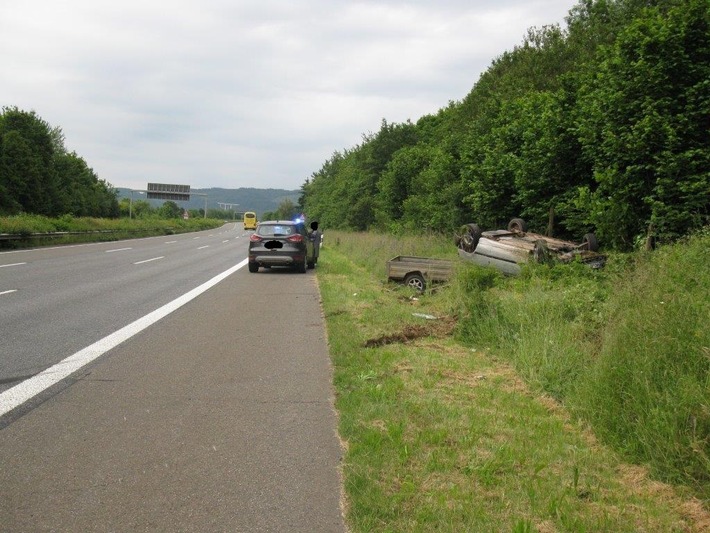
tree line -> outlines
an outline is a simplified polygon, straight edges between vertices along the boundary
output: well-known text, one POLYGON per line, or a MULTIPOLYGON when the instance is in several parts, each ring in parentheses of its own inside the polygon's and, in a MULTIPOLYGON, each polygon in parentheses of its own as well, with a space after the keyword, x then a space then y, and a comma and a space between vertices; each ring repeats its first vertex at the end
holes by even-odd
POLYGON ((38 214, 53 217, 69 214, 79 217, 119 217, 119 208, 115 190, 95 173, 79 155, 66 149, 64 136, 60 128, 51 126, 34 112, 27 112, 14 107, 3 107, 0 116, 0 215, 12 215, 22 213, 38 214))
POLYGON ((496 58, 466 97, 414 122, 390 123, 383 119, 378 132, 365 134, 359 145, 336 152, 302 186, 301 203, 311 218, 317 218, 326 227, 360 230, 375 229, 395 231, 454 231, 463 224, 474 221, 484 228, 497 228, 516 216, 526 219, 531 229, 573 239, 593 230, 609 246, 628 250, 649 233, 660 239, 671 240, 710 223, 710 18, 707 0, 582 0, 569 11, 565 30, 556 25, 530 29, 520 45, 496 58))
POLYGON ((199 218, 205 218, 229 221, 230 220, 242 220, 244 213, 239 213, 233 210, 209 208, 205 217, 205 209, 187 209, 180 206, 175 202, 171 200, 164 201, 160 205, 155 206, 146 200, 134 200, 131 198, 121 198, 118 203, 120 217, 145 220, 150 219, 159 219, 164 220, 186 218, 194 219, 199 218))

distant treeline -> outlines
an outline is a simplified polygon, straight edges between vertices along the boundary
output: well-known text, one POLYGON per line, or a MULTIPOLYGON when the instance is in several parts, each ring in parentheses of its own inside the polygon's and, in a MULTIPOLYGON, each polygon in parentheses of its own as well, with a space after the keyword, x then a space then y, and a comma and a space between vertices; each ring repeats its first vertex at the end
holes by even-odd
POLYGON ((476 222, 485 229, 501 226, 514 217, 524 217, 532 229, 575 238, 593 230, 606 245, 628 250, 649 233, 668 241, 710 222, 710 18, 707 0, 582 0, 570 10, 565 28, 551 26, 529 30, 521 45, 495 59, 465 98, 413 123, 382 123, 379 132, 364 135, 361 144, 336 153, 303 184, 301 201, 310 217, 319 219, 324 226, 345 229, 420 230, 453 231, 466 222, 476 222))
POLYGON ((4 107, 0 116, 0 215, 12 215, 20 213, 28 213, 54 217, 69 214, 79 217, 118 217, 119 209, 115 192, 109 184, 99 178, 83 159, 74 152, 68 152, 64 144, 64 136, 60 128, 52 127, 33 112, 26 112, 14 107, 4 107))

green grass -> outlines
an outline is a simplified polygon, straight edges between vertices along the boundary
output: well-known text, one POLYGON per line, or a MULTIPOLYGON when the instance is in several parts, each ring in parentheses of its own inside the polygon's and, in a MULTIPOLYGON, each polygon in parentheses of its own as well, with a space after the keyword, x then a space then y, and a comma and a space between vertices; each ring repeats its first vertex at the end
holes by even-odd
POLYGON ((224 223, 222 220, 208 219, 171 219, 167 220, 155 218, 141 219, 128 219, 124 218, 112 219, 84 217, 74 217, 67 215, 57 218, 50 218, 39 215, 22 215, 0 217, 0 234, 23 235, 24 239, 2 240, 0 244, 4 247, 18 247, 42 245, 47 243, 56 244, 65 244, 77 242, 109 241, 134 237, 139 233, 141 237, 197 231, 218 227, 224 223), (29 237, 34 234, 50 234, 45 237, 29 237), (71 235, 60 235, 63 233, 74 233, 71 235), (75 234, 77 231, 84 234, 75 234))
POLYGON ((647 462, 660 478, 696 486, 701 497, 710 500, 710 239, 707 235, 694 237, 679 245, 642 257, 632 277, 619 287, 610 302, 608 317, 609 326, 604 332, 600 350, 580 381, 579 391, 573 399, 585 417, 592 420, 599 433, 635 460, 647 462))
MULTIPOLYGON (((318 272, 335 371, 336 406, 340 415, 340 433, 347 450, 343 467, 348 504, 348 522, 353 531, 702 531, 710 527, 710 514, 692 494, 702 497, 707 484, 696 476, 658 476, 684 484, 673 487, 648 478, 648 467, 657 476, 660 470, 646 459, 636 458, 643 466, 630 465, 628 452, 604 432, 590 410, 598 415, 607 408, 597 392, 580 384, 611 378, 603 372, 604 353, 614 354, 611 331, 623 327, 617 311, 627 305, 622 295, 639 293, 630 286, 625 294, 621 287, 645 270, 646 259, 613 258, 603 273, 578 265, 526 269, 520 278, 505 278, 495 272, 462 264, 452 281, 420 295, 385 280, 384 261, 398 254, 451 257, 453 245, 433 236, 424 245, 420 238, 327 232, 318 272), (397 333, 419 334, 415 340, 396 342, 397 333), (589 419, 610 447, 599 442, 588 426, 589 419), (423 320, 413 313, 431 314, 439 320, 423 320)), ((688 312, 703 315, 706 309, 703 298, 694 298, 688 312)), ((705 342, 700 319, 688 328, 700 333, 699 347, 705 342)), ((696 414, 694 447, 698 447, 701 409, 696 414)), ((707 380, 707 370, 691 365, 696 373, 707 380)), ((649 261, 665 261, 662 250, 649 261)), ((671 337, 674 325, 663 334, 671 337)))

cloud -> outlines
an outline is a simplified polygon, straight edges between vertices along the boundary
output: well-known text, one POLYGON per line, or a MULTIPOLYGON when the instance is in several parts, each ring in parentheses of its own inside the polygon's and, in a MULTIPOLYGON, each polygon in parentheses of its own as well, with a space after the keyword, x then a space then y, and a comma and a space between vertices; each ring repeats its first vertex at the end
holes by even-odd
POLYGON ((572 6, 561 0, 441 1, 383 1, 179 0, 169 3, 150 1, 26 0, 0 4, 0 47, 5 68, 0 72, 1 104, 35 111, 45 120, 64 131, 67 147, 85 158, 100 177, 117 186, 143 188, 147 182, 187 183, 195 187, 267 187, 296 189, 336 151, 353 146, 369 131, 377 131, 383 118, 391 122, 413 121, 465 96, 494 58, 521 42, 527 28, 561 21, 572 6))

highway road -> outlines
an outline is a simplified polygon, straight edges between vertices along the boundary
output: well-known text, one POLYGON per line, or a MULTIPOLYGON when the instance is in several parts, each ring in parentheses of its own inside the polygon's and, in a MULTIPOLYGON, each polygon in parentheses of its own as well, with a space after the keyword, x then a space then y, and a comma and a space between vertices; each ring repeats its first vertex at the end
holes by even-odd
POLYGON ((241 229, 241 225, 229 224, 217 230, 188 234, 114 242, 0 253, 0 392, 64 359, 68 356, 171 301, 193 288, 233 266, 246 257, 248 237, 241 229))
POLYGON ((244 268, 248 236, 239 225, 228 224, 218 230, 154 238, 0 253, 0 531, 344 531, 339 464, 341 453, 331 386, 331 370, 315 272, 300 274, 275 269, 252 275, 244 268))

